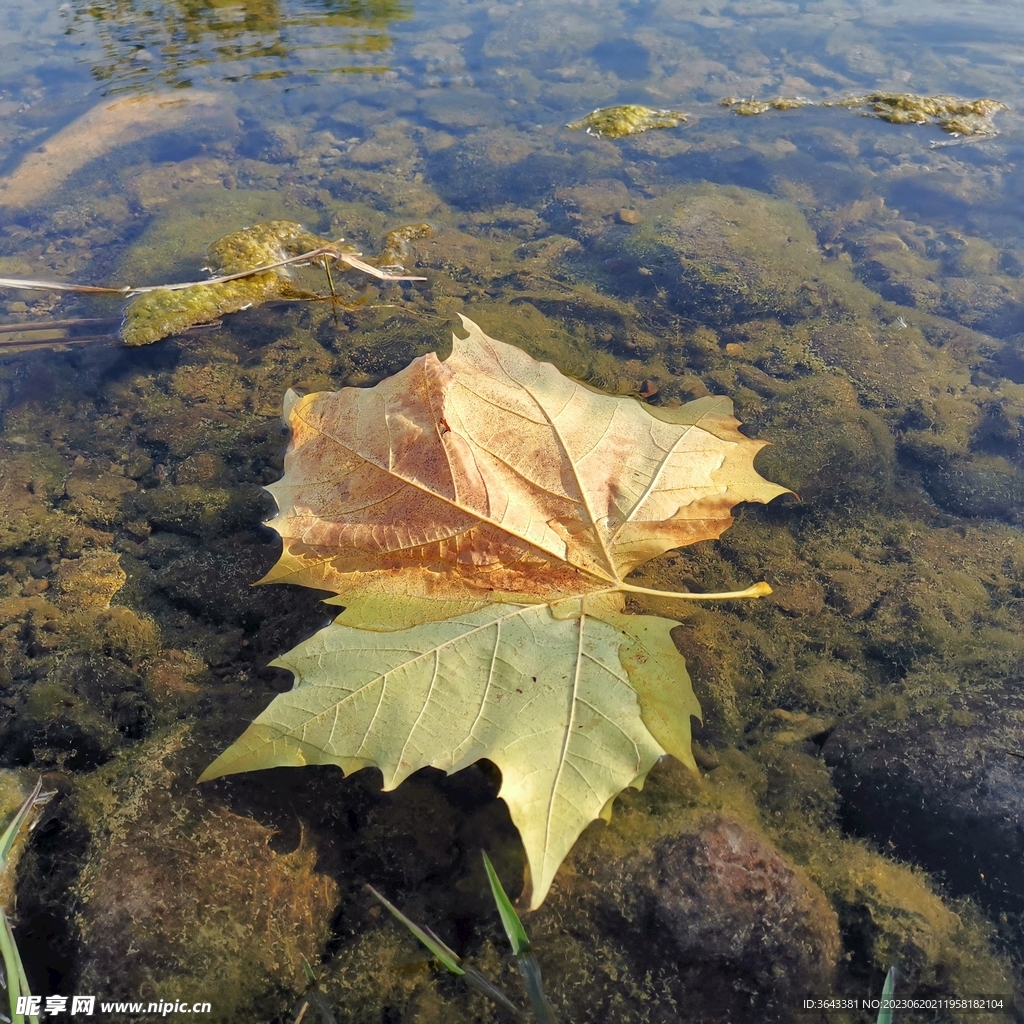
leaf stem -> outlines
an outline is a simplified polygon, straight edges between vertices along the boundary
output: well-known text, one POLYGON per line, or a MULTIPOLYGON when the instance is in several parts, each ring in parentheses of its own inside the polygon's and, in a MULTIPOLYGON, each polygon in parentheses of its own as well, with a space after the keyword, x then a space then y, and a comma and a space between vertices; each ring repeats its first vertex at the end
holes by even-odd
POLYGON ((761 581, 741 591, 705 593, 675 592, 670 592, 640 587, 624 583, 617 583, 614 589, 619 591, 673 599, 688 600, 721 600, 758 598, 770 595, 773 590, 767 582, 761 581))

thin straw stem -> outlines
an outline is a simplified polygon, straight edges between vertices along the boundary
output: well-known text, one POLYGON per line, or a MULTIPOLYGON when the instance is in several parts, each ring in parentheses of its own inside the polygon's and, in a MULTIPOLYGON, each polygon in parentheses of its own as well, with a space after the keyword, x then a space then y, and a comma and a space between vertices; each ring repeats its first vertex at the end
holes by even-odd
POLYGON ((318 248, 305 253, 268 264, 232 274, 218 276, 202 281, 178 283, 163 285, 106 287, 55 282, 39 279, 0 278, 0 287, 24 290, 57 291, 131 296, 157 291, 168 291, 181 290, 202 285, 216 285, 242 279, 281 268, 286 266, 312 262, 318 259, 332 258, 384 281, 426 281, 426 277, 389 274, 359 259, 360 254, 344 251, 332 245, 318 248))

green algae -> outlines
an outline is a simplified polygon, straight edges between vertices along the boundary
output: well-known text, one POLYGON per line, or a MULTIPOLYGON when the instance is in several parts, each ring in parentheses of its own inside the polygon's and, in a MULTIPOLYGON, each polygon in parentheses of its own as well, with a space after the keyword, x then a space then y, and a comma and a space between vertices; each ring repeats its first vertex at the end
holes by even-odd
POLYGON ((720 103, 742 116, 756 116, 771 110, 789 110, 809 106, 852 108, 867 107, 870 115, 894 124, 934 124, 950 134, 958 136, 994 136, 998 133, 993 120, 995 114, 1010 109, 1004 102, 985 98, 968 100, 948 95, 925 96, 908 93, 873 92, 863 95, 850 96, 840 100, 826 100, 819 103, 799 97, 781 96, 768 100, 725 97, 720 103))
POLYGON ((842 106, 869 105, 873 115, 894 124, 935 124, 950 134, 970 136, 989 136, 998 134, 993 122, 994 114, 1010 109, 1004 102, 988 99, 966 100, 949 95, 924 96, 907 93, 893 93, 875 92, 841 101, 842 106))
POLYGON ((213 323, 223 315, 258 306, 270 300, 283 297, 283 282, 278 274, 256 274, 244 280, 215 284, 198 284, 188 288, 174 290, 158 289, 133 299, 127 308, 120 339, 128 346, 147 345, 185 331, 194 326, 213 323))
POLYGON ((731 108, 734 113, 745 116, 755 116, 770 110, 789 110, 814 105, 812 101, 801 97, 785 96, 779 96, 769 100, 744 99, 733 97, 726 97, 721 100, 721 105, 731 108))
POLYGON ((599 108, 582 118, 565 126, 571 130, 585 130, 587 134, 616 139, 638 134, 653 129, 675 128, 685 123, 687 115, 683 112, 671 110, 658 110, 638 105, 623 105, 606 108, 599 108))
MULTIPOLYGON (((286 266, 264 273, 255 273, 240 280, 196 284, 189 287, 148 291, 134 298, 126 308, 121 333, 122 342, 130 346, 147 345, 196 325, 209 323, 226 314, 261 305, 272 299, 299 297, 305 295, 289 282, 286 266)), ((269 221, 226 235, 210 244, 207 250, 208 269, 216 275, 246 274, 331 245, 328 240, 311 234, 299 224, 287 221, 269 221)))
POLYGON ((288 221, 276 220, 260 223, 246 229, 228 234, 210 244, 207 249, 207 261, 209 269, 216 274, 228 275, 247 272, 256 268, 288 259, 330 244, 329 240, 313 235, 300 224, 288 221))
MULTIPOLYGON (((199 325, 211 324, 224 315, 259 306, 272 299, 308 299, 320 297, 291 283, 291 267, 317 261, 323 265, 335 304, 337 303, 329 261, 339 260, 347 270, 350 266, 385 280, 424 280, 420 278, 395 278, 357 259, 353 249, 309 233, 301 224, 280 220, 261 223, 218 239, 207 247, 207 268, 219 278, 190 285, 139 289, 140 293, 126 307, 120 337, 129 346, 147 345, 199 325)), ((432 229, 424 223, 394 229, 385 236, 383 257, 389 266, 401 269, 401 261, 408 258, 410 240, 431 235, 432 229)))

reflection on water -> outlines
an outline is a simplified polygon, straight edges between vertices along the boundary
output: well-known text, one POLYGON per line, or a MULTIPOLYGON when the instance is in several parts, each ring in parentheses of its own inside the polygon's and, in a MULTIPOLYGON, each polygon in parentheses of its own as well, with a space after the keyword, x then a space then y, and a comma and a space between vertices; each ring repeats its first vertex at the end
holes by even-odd
MULTIPOLYGON (((221 1020, 291 1020, 308 959, 338 1020, 442 1024, 490 1019, 474 998, 413 968, 415 946, 371 908, 362 886, 369 882, 494 978, 504 945, 476 853, 486 847, 510 891, 522 887, 523 854, 489 768, 415 777, 385 795, 374 772, 266 772, 195 788, 190 782, 290 680, 268 663, 328 621, 315 592, 253 586, 278 556, 259 523, 271 510, 260 488, 282 476, 284 392, 370 386, 429 349, 445 350, 457 313, 595 387, 669 407, 710 395, 730 396, 747 433, 769 441, 757 468, 800 494, 800 502, 747 510, 723 537, 648 564, 638 584, 656 589, 732 590, 766 578, 776 593, 757 605, 646 609, 672 618, 705 714, 696 750, 701 782, 668 761, 583 837, 527 928, 561 1019, 579 1022, 779 1021, 804 993, 877 994, 893 962, 905 995, 978 995, 1011 989, 1021 969, 1024 613, 1024 86, 1018 74, 1024 31, 1013 3, 875 2, 426 0, 406 4, 114 2, 41 9, 27 0, 0 8, 0 275, 133 285, 200 279, 207 244, 260 221, 288 220, 428 281, 392 284, 337 270, 337 301, 273 305, 227 314, 221 327, 135 349, 94 343, 0 358, 0 768, 49 773, 64 793, 34 836, 18 882, 19 937, 34 972, 56 991, 212 996, 221 1020), (953 137, 934 124, 894 124, 833 103, 878 93, 997 99, 994 137, 953 137), (683 123, 613 139, 566 128, 596 108, 626 104, 686 113, 683 123), (721 100, 809 99, 744 118, 721 100), (401 253, 388 252, 388 232, 420 222, 401 253)), ((5 290, 0 315, 19 330, 82 317, 81 336, 116 330, 120 300, 5 290)), ((322 273, 301 283, 326 293, 322 273)))
POLYGON ((206 0, 165 0, 156 4, 132 0, 101 2, 78 0, 70 6, 68 34, 73 35, 88 23, 98 36, 103 59, 92 63, 92 74, 111 91, 120 91, 156 81, 178 88, 202 81, 231 81, 285 77, 294 74, 381 73, 387 70, 384 56, 392 45, 389 24, 412 17, 412 0, 206 0))

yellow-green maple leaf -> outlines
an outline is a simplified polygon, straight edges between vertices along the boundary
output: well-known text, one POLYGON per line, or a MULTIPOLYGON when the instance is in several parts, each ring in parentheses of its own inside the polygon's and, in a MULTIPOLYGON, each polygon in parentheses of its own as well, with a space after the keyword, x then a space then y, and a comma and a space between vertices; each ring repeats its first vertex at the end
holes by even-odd
MULTIPOLYGON (((730 508, 740 501, 767 501, 786 490, 758 476, 752 459, 762 445, 741 435, 727 399, 707 399, 655 415, 633 400, 597 394, 494 338, 463 317, 469 338, 455 338, 452 356, 442 364, 432 353, 373 388, 310 395, 293 403, 288 414, 293 433, 282 481, 271 488, 282 512, 270 523, 284 539, 284 552, 264 582, 294 582, 334 591, 345 610, 336 621, 274 663, 292 670, 296 680, 203 775, 203 779, 264 767, 332 762, 348 772, 376 765, 388 790, 428 764, 452 772, 486 757, 502 770, 501 792, 528 852, 535 908, 544 898, 560 864, 586 824, 604 815, 621 789, 640 786, 657 757, 668 752, 691 766, 690 715, 700 716, 683 660, 670 640, 671 620, 623 613, 624 594, 649 592, 626 581, 633 567, 671 548, 718 536, 731 522, 730 508)), ((770 589, 759 585, 728 596, 760 596, 770 589)))

